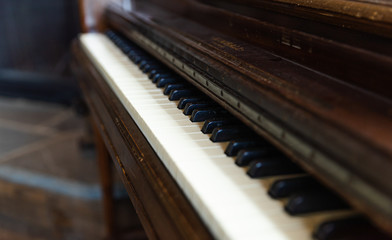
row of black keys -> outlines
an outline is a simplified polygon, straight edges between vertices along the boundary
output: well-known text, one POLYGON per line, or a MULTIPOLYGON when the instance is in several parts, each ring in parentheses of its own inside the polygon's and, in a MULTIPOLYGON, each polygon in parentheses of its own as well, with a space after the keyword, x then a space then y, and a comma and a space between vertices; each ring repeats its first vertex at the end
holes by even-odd
MULTIPOLYGON (((217 142, 230 141, 225 151, 226 156, 236 156, 235 163, 239 166, 248 168, 247 174, 253 178, 257 178, 281 175, 304 173, 302 169, 292 162, 270 144, 256 135, 248 128, 242 124, 225 110, 184 80, 179 76, 138 47, 112 31, 108 31, 107 36, 145 73, 158 88, 164 88, 163 92, 170 101, 179 101, 178 108, 182 110, 185 115, 190 115, 190 120, 194 122, 204 122, 201 132, 205 134, 211 134, 210 141, 217 142)), ((272 198, 281 198, 290 197, 284 209, 291 215, 296 215, 321 211, 348 208, 346 203, 310 176, 300 176, 275 181, 271 186, 268 193, 272 198)), ((383 233, 380 232, 365 219, 361 217, 353 217, 344 219, 322 223, 314 234, 317 239, 335 239, 343 236, 358 239, 358 235, 349 230, 356 226, 361 225, 360 236, 384 237, 383 233)))

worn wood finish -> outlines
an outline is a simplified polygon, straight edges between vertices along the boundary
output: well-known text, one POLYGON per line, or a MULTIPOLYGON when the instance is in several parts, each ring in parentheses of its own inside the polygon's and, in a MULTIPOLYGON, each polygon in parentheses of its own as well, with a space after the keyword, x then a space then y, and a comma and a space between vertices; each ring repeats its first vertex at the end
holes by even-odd
MULTIPOLYGON (((266 48, 273 53, 338 79, 340 81, 346 82, 387 97, 391 98, 389 78, 392 71, 390 67, 392 52, 392 8, 369 4, 339 0, 331 1, 312 1, 312 4, 306 4, 307 1, 259 1, 250 0, 246 2, 233 0, 229 1, 222 1, 216 0, 208 4, 255 19, 256 23, 247 23, 246 21, 233 19, 229 14, 224 14, 225 20, 215 25, 214 29, 225 29, 226 34, 233 35, 244 40, 266 48), (351 11, 344 12, 345 8, 351 11)), ((196 15, 193 18, 200 22, 211 25, 209 21, 196 15)))
MULTIPOLYGON (((317 54, 303 48, 297 49, 292 37, 306 33, 259 21, 255 19, 221 10, 192 1, 174 1, 170 4, 165 4, 158 1, 135 1, 132 13, 126 13, 118 8, 111 8, 107 13, 109 24, 147 50, 197 86, 262 135, 270 140, 308 170, 333 188, 351 203, 369 216, 388 231, 392 230, 392 185, 387 181, 392 174, 392 106, 389 94, 386 90, 392 88, 389 79, 392 63, 391 58, 388 54, 380 56, 366 41, 354 46, 348 46, 337 39, 327 40, 313 36, 301 37, 301 45, 319 49, 317 54), (228 98, 213 92, 208 87, 208 82, 216 84, 224 91, 241 100, 241 104, 230 104, 228 98), (286 144, 288 132, 304 143, 310 150, 300 152, 302 145, 295 146, 286 144), (197 81, 181 67, 181 63, 195 70, 197 74, 201 75, 209 81, 203 84, 197 81), (180 60, 180 65, 168 60, 151 46, 151 42, 180 60), (242 110, 244 105, 260 113, 260 119, 252 119, 242 110), (274 39, 268 32, 275 36, 274 31, 284 33, 289 32, 287 45, 283 43, 286 35, 280 35, 278 44, 272 43, 274 39), (280 126, 278 130, 264 128, 263 118, 268 119, 280 126), (302 66, 308 61, 314 61, 319 65, 333 70, 321 73, 314 65, 302 66), (360 80, 352 81, 346 77, 336 78, 341 72, 361 78, 360 80), (368 81, 370 75, 374 86, 368 89, 360 83, 368 81), (252 34, 254 41, 245 41, 247 30, 252 34), (341 52, 342 60, 336 59, 332 54, 341 52), (328 162, 318 158, 319 154, 327 156, 328 162), (383 198, 374 199, 377 194, 381 194, 383 198), (372 59, 372 63, 368 65, 368 59, 372 59), (334 170, 337 165, 340 169, 334 170)), ((387 37, 371 36, 375 44, 381 43, 384 48, 392 42, 387 37)), ((369 33, 363 31, 359 36, 367 37, 369 33)))
POLYGON ((180 189, 161 162, 158 157, 125 109, 84 53, 76 42, 73 49, 75 58, 74 69, 78 74, 83 92, 94 120, 99 127, 99 131, 103 138, 106 146, 119 172, 133 204, 149 239, 212 239, 211 235, 180 189))
MULTIPOLYGON (((278 12, 284 15, 294 16, 303 19, 320 22, 348 30, 355 30, 391 37, 391 25, 392 21, 391 8, 391 3, 384 4, 380 1, 376 2, 337 0, 332 0, 328 1, 318 0, 309 1, 305 0, 274 0, 270 1, 262 0, 224 0, 215 0, 211 1, 203 0, 197 0, 200 2, 217 7, 261 19, 265 17, 262 13, 267 10, 273 13, 278 12)), ((283 24, 290 24, 289 21, 283 24)), ((282 22, 276 22, 282 25, 282 22)))

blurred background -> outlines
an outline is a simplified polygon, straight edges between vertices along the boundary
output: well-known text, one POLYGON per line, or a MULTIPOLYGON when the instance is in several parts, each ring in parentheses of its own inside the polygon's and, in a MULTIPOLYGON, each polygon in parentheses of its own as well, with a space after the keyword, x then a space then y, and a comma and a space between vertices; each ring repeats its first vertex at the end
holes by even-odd
MULTIPOLYGON (((96 160, 96 154, 87 112, 79 93, 76 80, 72 76, 69 65, 70 59, 70 48, 72 41, 80 32, 78 0, 17 0, 2 0, 0 4, 0 181, 0 239, 102 239, 106 238, 102 202, 102 197, 96 160)), ((127 195, 121 184, 117 178, 114 190, 117 232, 124 232, 138 224, 132 217, 134 213, 127 195)))

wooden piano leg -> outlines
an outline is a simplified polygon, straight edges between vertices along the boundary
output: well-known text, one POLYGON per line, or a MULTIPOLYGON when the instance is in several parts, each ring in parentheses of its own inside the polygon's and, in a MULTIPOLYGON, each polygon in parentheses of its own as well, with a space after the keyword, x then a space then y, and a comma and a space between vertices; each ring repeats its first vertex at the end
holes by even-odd
POLYGON ((110 156, 106 148, 103 140, 95 123, 92 124, 93 128, 94 136, 96 147, 97 155, 97 159, 99 171, 101 185, 103 196, 103 205, 105 228, 105 234, 108 239, 114 239, 115 237, 114 207, 113 190, 113 181, 111 168, 110 161, 111 161, 110 156))

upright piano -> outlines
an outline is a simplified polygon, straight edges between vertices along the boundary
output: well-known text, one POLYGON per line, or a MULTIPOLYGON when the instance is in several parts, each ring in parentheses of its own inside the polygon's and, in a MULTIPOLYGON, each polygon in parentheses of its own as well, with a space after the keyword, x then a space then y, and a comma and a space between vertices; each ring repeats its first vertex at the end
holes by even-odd
POLYGON ((391 239, 392 230, 392 3, 385 0, 171 0, 124 0, 106 6, 100 31, 92 31, 80 35, 73 45, 73 69, 78 78, 99 136, 119 172, 148 238, 155 239, 391 239))

